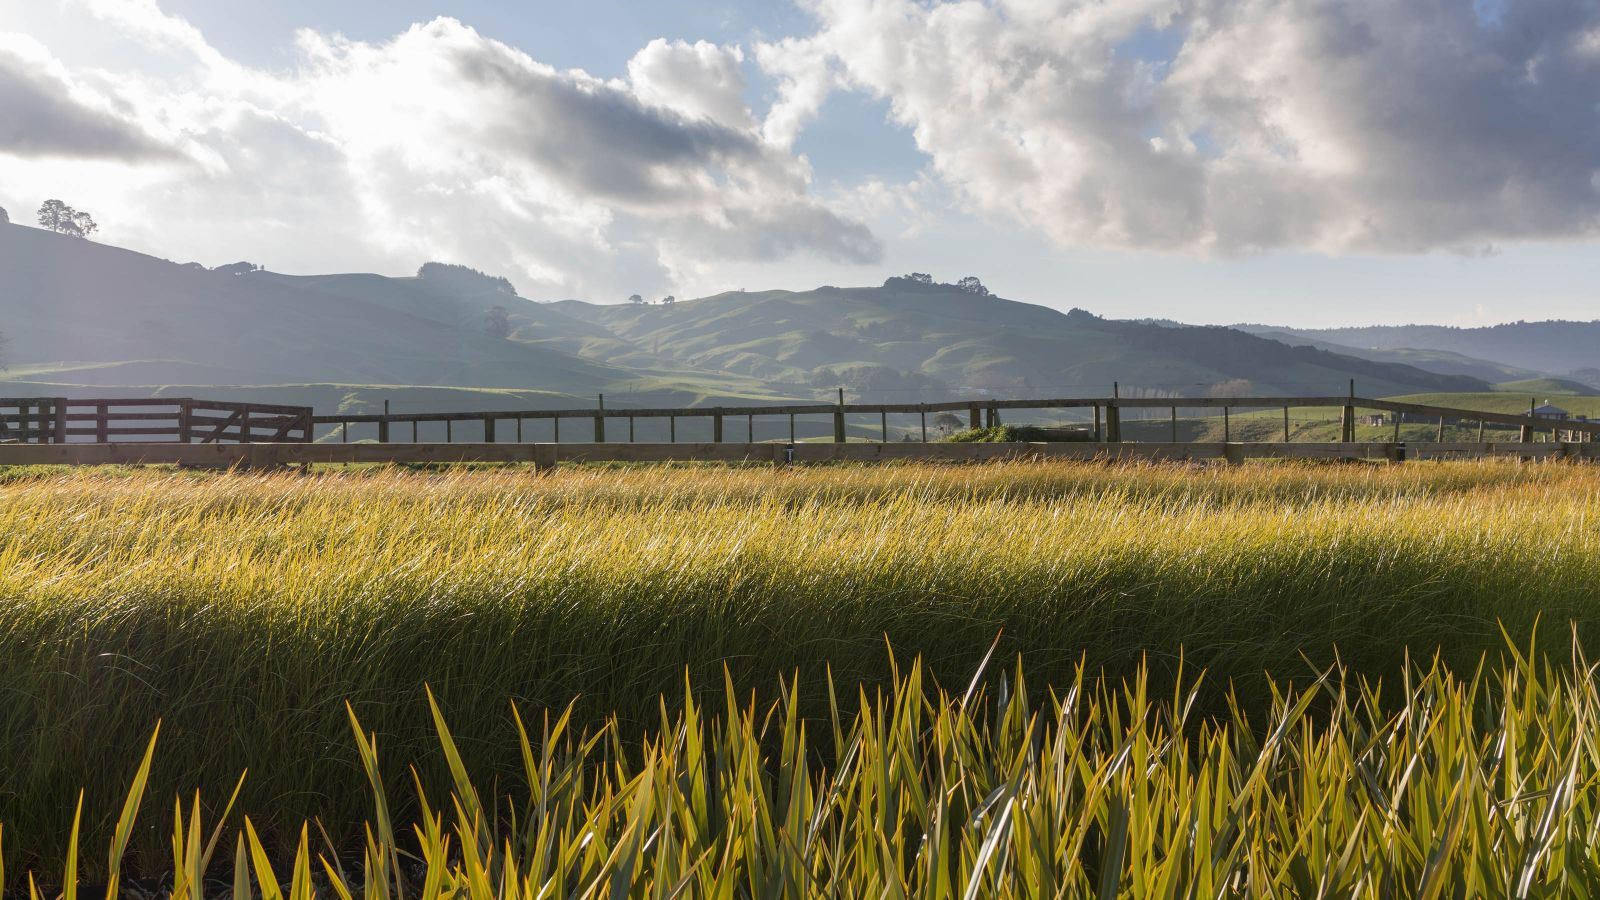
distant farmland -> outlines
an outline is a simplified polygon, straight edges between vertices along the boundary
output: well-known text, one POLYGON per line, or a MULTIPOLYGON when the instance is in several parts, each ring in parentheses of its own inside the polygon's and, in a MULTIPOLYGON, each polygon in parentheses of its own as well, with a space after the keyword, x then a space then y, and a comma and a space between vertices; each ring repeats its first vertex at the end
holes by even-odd
MULTIPOLYGON (((571 757, 629 808, 617 760, 638 771, 651 734, 680 741, 686 677, 706 716, 728 721, 725 670, 738 719, 756 690, 768 703, 786 678, 818 772, 842 767, 839 744, 863 705, 919 754, 935 752, 906 716, 951 715, 939 728, 973 730, 960 765, 1020 765, 1029 742, 1008 731, 1060 700, 1085 671, 1091 693, 1144 670, 1148 713, 1135 727, 1094 714, 1102 763, 1118 756, 1123 727, 1186 734, 1199 745, 1231 720, 1235 753, 1265 753, 1251 727, 1276 722, 1271 691, 1304 688, 1337 659, 1351 676, 1397 677, 1407 658, 1439 658, 1466 677, 1484 653, 1503 654, 1505 635, 1525 646, 1541 620, 1536 650, 1565 656, 1573 636, 1594 647, 1600 623, 1600 471, 1569 465, 1450 463, 1206 467, 1013 464, 994 466, 576 468, 542 476, 523 469, 254 476, 112 470, 17 476, 0 486, 0 757, 0 817, 7 880, 29 867, 58 883, 78 788, 86 787, 83 872, 103 874, 104 848, 152 728, 163 723, 143 820, 131 836, 127 868, 149 875, 171 870, 171 798, 200 789, 211 825, 241 772, 249 769, 228 834, 246 814, 287 881, 302 821, 317 820, 348 865, 361 866, 362 827, 375 813, 344 703, 380 738, 382 774, 402 823, 420 815, 405 766, 415 763, 437 809, 456 791, 423 691, 430 685, 486 806, 509 818, 505 797, 527 793, 511 700, 527 723, 536 758, 547 712, 572 708, 571 734, 612 726, 614 741, 571 757), (950 694, 899 708, 877 701, 879 689, 905 680, 913 659, 950 694), (982 693, 995 717, 953 707, 999 634, 982 693), (1164 719, 1180 670, 1193 694, 1188 722, 1164 719), (1020 670, 1031 698, 1015 706, 1020 670)), ((751 718, 742 752, 798 759, 782 717, 764 726, 765 704, 751 718)), ((1105 828, 1128 808, 1085 805, 1100 823, 1083 852, 1104 864, 1105 828)), ((911 849, 932 805, 886 825, 911 849)), ((962 872, 996 820, 967 806, 974 829, 962 872)), ((1368 699, 1398 708, 1433 700, 1386 690, 1368 699)), ((1550 672, 1518 676, 1528 691, 1559 691, 1550 672)), ((1440 791, 1434 816, 1446 816, 1450 773, 1429 767, 1440 791)), ((1539 740, 1593 739, 1593 722, 1539 740)), ((1136 778, 1103 788, 1130 804, 1136 778)), ((224 878, 233 865, 231 836, 217 857, 224 878)), ((907 756, 905 779, 936 777, 907 756)), ((1142 751, 1160 756, 1160 735, 1146 731, 1142 751)), ((1355 770, 1327 770, 1336 794, 1355 770)), ((1353 695, 1351 711, 1391 726, 1353 695)), ((1465 723, 1476 700, 1450 695, 1465 723)), ((628 845, 619 824, 605 846, 628 845)))

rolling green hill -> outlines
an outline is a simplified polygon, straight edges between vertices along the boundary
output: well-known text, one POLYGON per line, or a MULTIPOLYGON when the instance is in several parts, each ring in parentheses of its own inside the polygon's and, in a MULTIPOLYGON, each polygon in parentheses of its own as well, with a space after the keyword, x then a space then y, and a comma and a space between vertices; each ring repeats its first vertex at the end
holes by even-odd
POLYGON ((1440 374, 1463 375, 1491 382, 1501 382, 1511 379, 1538 378, 1540 372, 1449 351, 1408 348, 1364 348, 1308 337, 1302 333, 1287 331, 1250 331, 1255 334, 1295 346, 1310 346, 1340 354, 1375 361, 1409 365, 1440 374))
MULTIPOLYGON (((977 390, 1063 396, 1108 394, 1115 380, 1134 395, 1203 394, 1219 390, 1275 394, 1344 393, 1355 378, 1358 391, 1383 394, 1413 391, 1425 383, 1440 391, 1487 389, 1483 379, 1428 373, 1412 366, 1359 359, 1309 347, 1294 347, 1227 328, 1175 326, 1105 319, 1077 309, 1069 312, 902 279, 891 279, 882 287, 727 293, 668 306, 600 306, 573 301, 555 304, 567 316, 606 327, 621 339, 687 365, 743 374, 797 390, 843 381, 880 366, 926 379, 956 394, 977 390)), ((931 384, 877 390, 878 399, 937 392, 931 384)))
POLYGON ((1538 373, 1564 375, 1600 365, 1600 320, 1521 322, 1472 328, 1431 325, 1377 326, 1322 329, 1291 329, 1257 325, 1234 326, 1254 333, 1271 333, 1374 350, 1434 351, 1454 354, 1538 373))
POLYGON ((320 407, 351 392, 408 403, 429 400, 470 407, 482 388, 540 393, 546 406, 588 405, 600 393, 629 393, 641 403, 692 403, 711 398, 772 398, 758 380, 675 365, 653 366, 636 353, 631 367, 611 363, 604 352, 582 357, 551 345, 617 347, 621 342, 604 330, 494 288, 489 279, 437 280, 358 274, 300 277, 264 272, 229 275, 16 225, 0 225, 0 330, 9 338, 0 392, 27 394, 197 394, 222 399, 244 396, 312 395, 320 407), (485 330, 485 312, 497 304, 512 310, 513 339, 494 338, 485 330), (473 389, 441 396, 433 387, 473 389))
POLYGON ((1229 394, 1341 394, 1353 378, 1358 392, 1370 394, 1490 390, 1489 381, 1273 341, 1232 329, 1109 320, 896 277, 879 287, 727 293, 671 305, 601 306, 575 301, 536 304, 516 296, 506 281, 459 267, 427 265, 416 278, 355 274, 292 276, 262 271, 226 274, 21 226, 0 225, 0 331, 11 338, 0 393, 31 395, 177 395, 308 403, 323 411, 371 412, 388 400, 393 411, 588 406, 603 392, 612 405, 658 406, 826 398, 840 385, 856 400, 911 402, 977 395, 1106 396, 1117 381, 1126 396, 1229 394), (503 333, 493 334, 487 316, 497 306, 506 311, 503 333))

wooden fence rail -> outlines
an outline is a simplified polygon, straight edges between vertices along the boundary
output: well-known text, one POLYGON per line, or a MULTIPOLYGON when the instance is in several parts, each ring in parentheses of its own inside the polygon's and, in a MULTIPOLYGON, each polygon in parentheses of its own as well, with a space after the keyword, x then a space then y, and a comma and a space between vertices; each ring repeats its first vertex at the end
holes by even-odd
POLYGON ((311 442, 313 434, 312 409, 307 407, 176 398, 69 399, 58 398, 0 398, 0 441, 29 444, 104 443, 119 441, 194 443, 311 442))
POLYGON ((1288 397, 1079 398, 1005 399, 907 404, 832 403, 664 408, 606 408, 603 397, 593 409, 545 409, 455 412, 344 414, 313 417, 316 425, 335 427, 342 443, 349 441, 352 425, 375 424, 372 434, 380 443, 390 443, 397 433, 394 426, 409 425, 410 442, 417 443, 419 424, 444 424, 446 443, 455 442, 454 424, 480 423, 482 443, 497 443, 514 434, 514 442, 523 443, 524 422, 550 421, 555 443, 560 443, 562 420, 592 420, 592 442, 607 443, 606 420, 627 419, 627 442, 634 442, 636 419, 669 419, 669 443, 676 443, 678 419, 710 420, 712 443, 725 443, 727 419, 745 420, 745 437, 753 441, 755 418, 787 417, 789 442, 796 440, 796 416, 828 416, 834 443, 846 443, 848 416, 876 416, 880 441, 889 441, 888 415, 919 415, 919 425, 910 431, 927 443, 929 414, 964 412, 967 427, 991 427, 1001 423, 1001 410, 1092 410, 1092 423, 1084 437, 1099 444, 1123 442, 1123 410, 1169 409, 1174 443, 1179 409, 1204 409, 1220 412, 1224 423, 1224 442, 1228 442, 1233 411, 1283 409, 1283 441, 1290 441, 1290 409, 1323 408, 1339 410, 1341 443, 1355 442, 1358 409, 1390 413, 1396 427, 1395 442, 1399 439, 1398 426, 1402 417, 1423 417, 1438 422, 1438 439, 1442 442, 1446 423, 1476 424, 1481 442, 1485 426, 1518 428, 1520 442, 1532 442, 1536 434, 1550 433, 1551 440, 1594 441, 1600 434, 1600 421, 1550 419, 1531 416, 1348 396, 1288 397))
POLYGON ((162 464, 270 469, 287 465, 380 463, 393 464, 518 463, 544 468, 564 463, 707 461, 777 465, 837 462, 867 463, 917 460, 956 463, 1013 460, 1106 460, 1213 461, 1237 465, 1252 459, 1294 459, 1398 461, 1500 457, 1528 460, 1600 461, 1600 442, 1497 443, 1200 443, 1128 442, 1119 444, 1047 443, 704 443, 462 443, 376 444, 302 443, 198 444, 115 442, 103 444, 34 445, 16 444, 0 446, 0 465, 97 464, 143 465, 162 464))

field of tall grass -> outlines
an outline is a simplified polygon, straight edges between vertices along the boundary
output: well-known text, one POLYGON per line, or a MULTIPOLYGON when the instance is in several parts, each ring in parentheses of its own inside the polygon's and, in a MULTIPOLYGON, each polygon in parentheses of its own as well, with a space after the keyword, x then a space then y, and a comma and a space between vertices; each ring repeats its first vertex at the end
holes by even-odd
MULTIPOLYGON (((162 723, 147 790, 153 804, 129 833, 125 870, 154 876, 173 869, 171 798, 200 790, 210 823, 247 769, 232 816, 249 816, 266 864, 293 881, 302 823, 359 871, 367 821, 397 833, 378 854, 444 852, 407 767, 446 817, 466 816, 449 858, 470 879, 469 845, 495 879, 551 876, 528 829, 562 828, 564 896, 604 873, 603 889, 680 886, 694 897, 728 870, 739 893, 856 891, 989 889, 1036 866, 1061 885, 1128 887, 1123 875, 1193 884, 1202 854, 1162 862, 1206 809, 1212 886, 1244 894, 1302 877, 1308 853, 1341 860, 1366 893, 1379 897, 1439 869, 1423 834, 1461 827, 1448 884, 1506 876, 1481 858, 1515 836, 1538 885, 1592 871, 1583 852, 1547 849, 1589 838, 1597 734, 1588 671, 1511 665, 1492 677, 1421 675, 1406 654, 1467 673, 1513 641, 1533 658, 1593 642, 1600 620, 1600 474, 1578 466, 1489 462, 1397 465, 1130 466, 1023 464, 983 467, 663 468, 241 475, 87 471, 14 479, 0 486, 0 849, 11 883, 27 868, 60 882, 81 788, 83 846, 106 847, 151 730, 162 723), (704 732, 717 766, 690 765, 685 683, 704 707, 728 711, 704 732), (349 724, 351 712, 382 747, 371 771, 393 794, 380 814, 349 724), (524 765, 565 767, 558 822, 524 765), (1310 686, 1333 663, 1375 685, 1338 692, 1310 686), (1566 718, 1505 719, 1530 690, 1566 718), (961 696, 993 644, 982 712, 961 696), (448 721, 461 762, 443 751, 425 685, 448 721), (786 683, 776 720, 750 695, 786 683), (544 741, 541 726, 567 709, 567 739, 544 741), (512 704, 533 736, 525 760, 512 704), (1426 762, 1385 769, 1409 753, 1426 762)), ((103 877, 109 861, 100 852, 74 861, 86 878, 103 877)))

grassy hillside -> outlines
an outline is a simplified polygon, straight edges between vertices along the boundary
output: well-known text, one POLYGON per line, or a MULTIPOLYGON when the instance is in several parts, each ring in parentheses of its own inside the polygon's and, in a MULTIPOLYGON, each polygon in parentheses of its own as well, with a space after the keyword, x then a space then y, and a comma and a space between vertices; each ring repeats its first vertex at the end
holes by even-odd
MULTIPOLYGON (((689 365, 738 373, 800 388, 818 382, 817 373, 825 368, 848 382, 851 373, 879 365, 929 379, 957 393, 978 389, 1063 396, 1108 394, 1115 380, 1134 392, 1200 394, 1224 384, 1261 393, 1343 393, 1353 377, 1360 391, 1381 394, 1420 389, 1470 390, 1487 388, 1480 379, 1432 374, 1410 366, 1356 359, 1308 347, 1294 347, 1229 329, 1185 327, 1103 319, 1077 309, 1067 314, 1040 306, 963 292, 954 287, 892 279, 882 287, 729 293, 668 306, 599 306, 572 301, 556 304, 569 317, 602 325, 624 340, 689 365)), ((901 399, 912 400, 933 390, 906 387, 901 399)), ((878 399, 894 399, 896 389, 885 388, 878 399)))
POLYGON ((677 365, 624 367, 604 361, 605 352, 585 358, 552 345, 619 344, 616 338, 549 305, 534 304, 482 284, 358 274, 302 277, 263 272, 232 276, 16 225, 0 225, 0 271, 7 289, 0 293, 0 329, 9 339, 1 393, 172 393, 171 386, 208 396, 259 394, 253 386, 272 386, 286 403, 281 386, 300 385, 326 403, 317 385, 387 385, 419 397, 433 386, 508 389, 564 396, 583 403, 603 392, 632 392, 656 402, 691 402, 708 397, 772 396, 757 381, 677 365), (495 304, 513 310, 511 340, 488 335, 484 315, 495 304))
POLYGON ((1251 331, 1271 331, 1349 346, 1386 350, 1406 349, 1448 352, 1538 372, 1562 375, 1595 366, 1600 352, 1600 320, 1592 321, 1561 321, 1521 322, 1474 328, 1427 325, 1386 326, 1320 329, 1290 329, 1267 326, 1238 326, 1251 331))
POLYGON ((1490 382, 1500 382, 1512 379, 1524 379, 1537 377, 1540 371, 1521 368, 1486 359, 1481 359, 1450 351, 1409 348, 1366 348, 1313 338, 1299 332, 1245 329, 1254 334, 1294 346, 1309 346, 1335 353, 1380 362, 1408 365, 1439 374, 1462 375, 1490 382))
POLYGON ((909 402, 979 394, 1080 396, 1109 394, 1115 381, 1130 395, 1203 394, 1217 390, 1278 394, 1343 393, 1352 378, 1363 393, 1488 390, 1486 381, 1280 343, 1233 330, 1115 321, 895 278, 880 287, 729 293, 667 306, 599 306, 573 301, 539 305, 516 297, 504 281, 460 268, 429 266, 422 276, 225 274, 20 226, 0 225, 0 330, 11 338, 0 394, 191 394, 225 399, 312 400, 320 411, 371 411, 388 398, 392 409, 482 408, 484 390, 538 398, 542 406, 587 405, 604 392, 616 404, 658 405, 824 398, 841 384, 855 400, 909 402), (506 335, 491 335, 487 315, 497 306, 506 309, 506 335))

